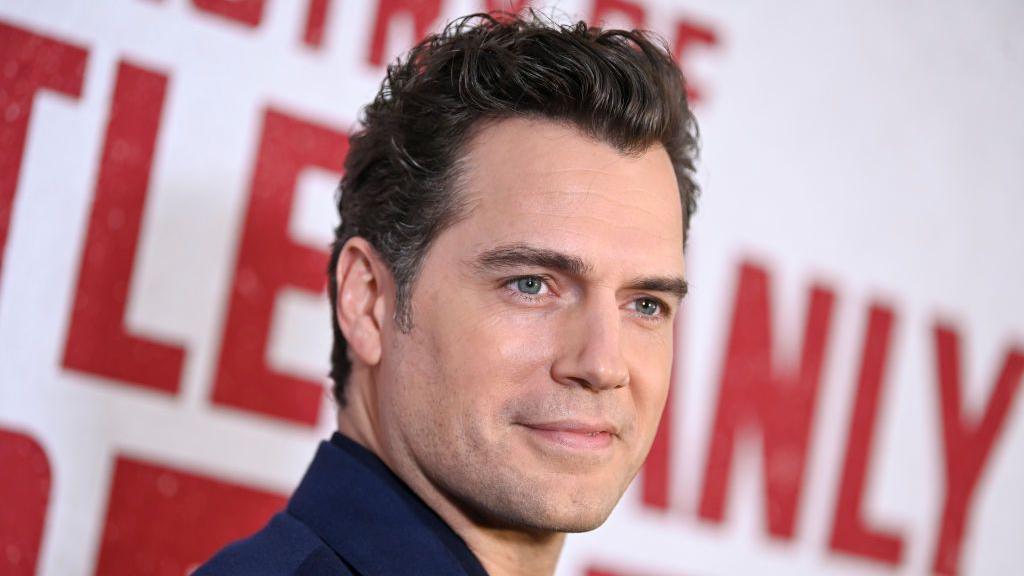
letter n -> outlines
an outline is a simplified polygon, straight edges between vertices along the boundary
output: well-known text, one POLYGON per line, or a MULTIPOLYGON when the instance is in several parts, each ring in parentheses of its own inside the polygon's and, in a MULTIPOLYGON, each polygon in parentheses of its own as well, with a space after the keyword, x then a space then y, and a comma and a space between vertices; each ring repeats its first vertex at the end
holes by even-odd
POLYGON ((735 298, 731 328, 725 354, 716 413, 712 429, 698 516, 714 522, 721 522, 724 515, 735 442, 742 434, 755 429, 759 430, 762 442, 768 531, 773 537, 793 538, 802 488, 806 457, 829 330, 834 297, 831 291, 817 286, 811 290, 799 364, 793 367, 778 365, 775 360, 771 327, 771 316, 768 272, 747 262, 741 266, 739 282, 735 298))

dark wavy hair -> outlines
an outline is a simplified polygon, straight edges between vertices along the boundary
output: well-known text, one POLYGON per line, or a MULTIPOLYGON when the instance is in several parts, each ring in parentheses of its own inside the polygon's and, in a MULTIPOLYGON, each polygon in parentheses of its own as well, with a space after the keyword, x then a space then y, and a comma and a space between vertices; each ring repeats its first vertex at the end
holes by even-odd
POLYGON ((698 190, 694 177, 694 161, 698 151, 697 126, 688 104, 683 75, 663 42, 644 31, 605 30, 579 22, 573 25, 558 25, 532 12, 524 16, 476 14, 453 21, 439 33, 426 37, 403 58, 388 66, 379 94, 363 111, 360 130, 352 136, 337 199, 341 221, 335 232, 328 272, 334 341, 331 359, 334 398, 343 406, 345 385, 351 368, 346 341, 338 323, 336 269, 341 249, 347 240, 358 235, 369 241, 388 265, 396 283, 395 323, 402 331, 411 329, 410 294, 422 259, 438 234, 459 218, 464 208, 455 189, 463 147, 482 121, 519 117, 539 118, 572 125, 588 136, 612 145, 624 154, 639 154, 658 142, 664 146, 673 164, 684 209, 685 239, 698 190))

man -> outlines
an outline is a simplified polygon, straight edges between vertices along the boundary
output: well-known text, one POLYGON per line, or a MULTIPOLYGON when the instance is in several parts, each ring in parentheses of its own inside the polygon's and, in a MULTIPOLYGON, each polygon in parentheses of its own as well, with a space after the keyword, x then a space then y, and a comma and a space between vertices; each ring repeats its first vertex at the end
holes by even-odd
POLYGON ((673 350, 673 317, 685 291, 683 249, 696 192, 693 176, 696 130, 678 68, 664 49, 642 33, 556 26, 540 20, 477 15, 457 22, 415 47, 406 59, 390 67, 381 91, 364 113, 362 130, 351 141, 339 198, 340 217, 328 272, 335 338, 332 374, 338 406, 338 432, 322 446, 287 507, 257 534, 220 552, 195 574, 364 574, 552 574, 566 534, 601 526, 641 466, 652 443, 668 390, 673 350))

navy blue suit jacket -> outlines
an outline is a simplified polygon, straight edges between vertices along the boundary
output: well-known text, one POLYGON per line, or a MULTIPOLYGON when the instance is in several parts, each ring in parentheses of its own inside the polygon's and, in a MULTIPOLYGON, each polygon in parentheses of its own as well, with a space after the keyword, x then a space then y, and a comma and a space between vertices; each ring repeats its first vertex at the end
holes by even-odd
POLYGON ((408 574, 486 576, 486 572, 461 538, 370 451, 340 433, 334 433, 330 441, 322 441, 309 468, 285 509, 277 514, 255 535, 227 546, 194 572, 192 576, 342 576, 346 575, 383 576, 408 574))

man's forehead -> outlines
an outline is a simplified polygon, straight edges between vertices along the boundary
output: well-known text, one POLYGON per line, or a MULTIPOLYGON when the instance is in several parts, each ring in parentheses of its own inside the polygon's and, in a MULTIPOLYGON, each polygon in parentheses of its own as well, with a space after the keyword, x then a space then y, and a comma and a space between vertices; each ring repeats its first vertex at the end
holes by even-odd
POLYGON ((573 128, 551 122, 532 120, 509 120, 492 124, 476 135, 467 148, 460 188, 468 208, 466 224, 474 225, 480 238, 492 239, 494 244, 516 242, 537 235, 557 244, 579 245, 592 250, 602 244, 615 249, 611 252, 639 252, 646 255, 681 259, 683 240, 683 216, 677 181, 668 155, 659 144, 640 154, 626 155, 606 144, 587 137, 573 128))
POLYGON ((669 155, 662 143, 656 141, 644 151, 627 153, 616 149, 608 142, 589 134, 569 123, 536 118, 508 118, 483 122, 471 134, 464 151, 465 166, 471 171, 475 167, 492 167, 496 164, 508 164, 538 172, 553 173, 609 167, 617 164, 650 166, 654 164, 664 164, 670 177, 664 183, 679 190, 669 155), (594 156, 601 157, 601 162, 593 164, 594 156))

